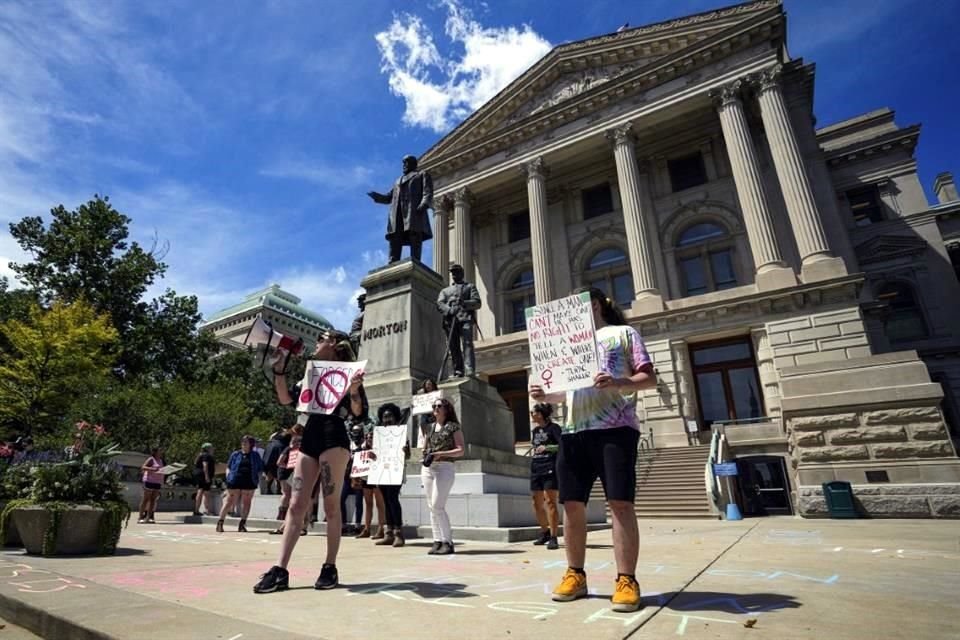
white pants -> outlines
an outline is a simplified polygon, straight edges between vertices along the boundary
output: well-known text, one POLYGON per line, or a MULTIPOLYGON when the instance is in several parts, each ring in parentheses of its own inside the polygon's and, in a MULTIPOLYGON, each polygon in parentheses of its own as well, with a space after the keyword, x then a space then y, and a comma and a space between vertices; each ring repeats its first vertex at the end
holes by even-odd
POLYGON ((446 503, 455 479, 454 462, 444 461, 433 462, 430 467, 423 467, 421 473, 421 480, 425 491, 425 495, 429 509, 434 541, 452 543, 452 533, 449 518, 445 510, 446 503))

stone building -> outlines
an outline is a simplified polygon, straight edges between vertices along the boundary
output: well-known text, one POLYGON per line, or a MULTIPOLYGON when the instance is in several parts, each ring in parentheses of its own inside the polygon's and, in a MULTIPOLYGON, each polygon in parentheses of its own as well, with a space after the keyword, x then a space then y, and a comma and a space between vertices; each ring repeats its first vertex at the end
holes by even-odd
POLYGON ((225 349, 242 349, 242 344, 252 323, 258 315, 269 321, 276 330, 286 335, 302 338, 308 350, 312 350, 321 330, 332 328, 331 324, 322 316, 302 306, 300 298, 281 289, 280 284, 273 284, 264 289, 250 294, 240 303, 214 313, 201 325, 201 329, 212 331, 225 349))
POLYGON ((517 441, 528 437, 526 306, 563 296, 580 285, 597 285, 618 301, 645 339, 658 371, 659 387, 642 394, 642 414, 657 449, 709 442, 712 432, 721 429, 745 481, 780 487, 767 512, 823 515, 822 481, 850 480, 866 512, 883 515, 957 515, 960 511, 960 468, 950 436, 957 437, 960 394, 960 266, 960 203, 950 174, 937 177, 938 205, 929 206, 919 183, 914 156, 920 126, 899 127, 886 108, 817 130, 813 113, 814 65, 786 53, 786 15, 779 1, 762 0, 558 46, 429 149, 420 160, 433 174, 436 193, 434 269, 443 274, 456 261, 479 288, 485 305, 479 314, 478 366, 484 378, 497 387, 513 410, 517 441))

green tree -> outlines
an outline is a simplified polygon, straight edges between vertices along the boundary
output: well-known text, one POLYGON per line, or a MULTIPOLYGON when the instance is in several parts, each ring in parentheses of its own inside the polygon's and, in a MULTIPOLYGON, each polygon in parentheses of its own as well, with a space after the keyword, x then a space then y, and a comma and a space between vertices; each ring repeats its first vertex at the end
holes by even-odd
POLYGON ((10 225, 10 231, 23 250, 34 256, 32 262, 10 265, 25 285, 34 290, 41 301, 47 303, 55 299, 70 302, 84 297, 99 311, 108 314, 120 336, 122 347, 117 370, 126 379, 146 378, 153 381, 191 375, 197 366, 215 350, 212 339, 199 335, 196 329, 200 317, 195 296, 180 297, 170 290, 152 302, 142 300, 148 288, 165 273, 167 266, 162 260, 163 248, 147 250, 129 239, 130 218, 113 208, 108 198, 95 195, 93 199, 71 211, 61 205, 51 210, 49 227, 40 216, 28 217, 10 225))
POLYGON ((96 390, 107 377, 116 358, 118 336, 107 315, 98 312, 82 298, 70 303, 56 301, 48 311, 32 304, 26 320, 10 319, 0 324, 0 331, 10 347, 0 354, 0 423, 19 432, 43 434, 56 430, 76 400, 96 390))

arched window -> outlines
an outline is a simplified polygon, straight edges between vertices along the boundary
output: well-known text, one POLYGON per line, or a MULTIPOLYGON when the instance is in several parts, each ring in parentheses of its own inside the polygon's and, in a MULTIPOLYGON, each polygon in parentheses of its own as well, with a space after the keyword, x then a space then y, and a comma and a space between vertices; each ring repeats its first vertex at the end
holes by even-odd
POLYGON ((734 287, 738 284, 735 267, 733 239, 725 228, 713 222, 700 222, 687 227, 680 235, 676 243, 676 257, 684 295, 691 296, 734 287))
POLYGON ((524 331, 526 327, 525 316, 525 309, 536 304, 534 288, 534 280, 532 268, 526 268, 518 273, 510 282, 506 295, 506 307, 508 314, 506 328, 508 332, 524 331))
POLYGON ((598 288, 614 299, 622 307, 628 307, 632 302, 635 296, 628 258, 623 251, 618 248, 604 248, 593 255, 587 262, 583 280, 589 286, 598 288))
POLYGON ((878 299, 889 305, 889 311, 884 324, 888 339, 892 342, 900 342, 927 337, 927 330, 921 309, 913 290, 908 284, 900 282, 893 282, 883 286, 877 295, 878 299))

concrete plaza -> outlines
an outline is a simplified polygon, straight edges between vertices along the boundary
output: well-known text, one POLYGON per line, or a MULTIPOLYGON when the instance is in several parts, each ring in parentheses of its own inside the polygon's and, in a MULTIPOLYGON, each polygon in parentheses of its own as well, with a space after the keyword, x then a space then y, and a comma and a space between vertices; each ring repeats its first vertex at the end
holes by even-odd
POLYGON ((313 534, 301 539, 291 566, 291 591, 257 596, 250 590, 260 574, 275 562, 279 541, 265 532, 215 534, 212 526, 161 522, 155 525, 131 525, 123 534, 116 557, 41 558, 7 550, 0 565, 0 616, 45 638, 215 639, 234 640, 297 638, 421 640, 425 637, 472 639, 501 638, 646 638, 651 637, 728 638, 939 639, 960 637, 960 527, 956 521, 906 520, 841 521, 774 518, 734 522, 641 520, 641 563, 637 574, 644 592, 643 609, 633 614, 615 614, 607 607, 615 576, 609 530, 590 533, 587 567, 591 596, 572 603, 553 603, 548 595, 565 567, 564 553, 522 543, 464 542, 453 556, 426 556, 429 541, 415 540, 402 549, 376 547, 368 540, 344 539, 340 557, 341 588, 324 593, 311 588, 323 559, 325 537, 313 534))

